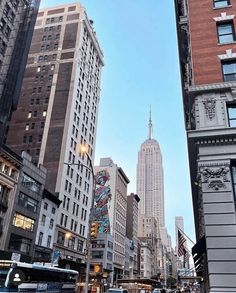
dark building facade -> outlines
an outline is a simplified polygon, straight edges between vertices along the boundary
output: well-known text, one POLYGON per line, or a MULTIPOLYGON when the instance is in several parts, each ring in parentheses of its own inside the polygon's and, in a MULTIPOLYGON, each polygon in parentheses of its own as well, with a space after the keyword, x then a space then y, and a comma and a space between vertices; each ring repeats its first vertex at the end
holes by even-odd
POLYGON ((127 207, 126 218, 129 219, 126 223, 126 234, 127 238, 131 241, 131 246, 133 250, 133 257, 129 266, 130 271, 132 271, 131 274, 133 276, 137 275, 138 269, 138 265, 137 261, 138 255, 137 257, 138 251, 138 205, 140 201, 139 195, 132 193, 127 196, 127 207))
POLYGON ((182 80, 183 102, 188 145, 193 205, 197 243, 192 250, 197 274, 202 277, 202 292, 236 292, 236 215, 235 210, 236 198, 235 194, 236 174, 235 170, 236 154, 236 59, 235 29, 236 21, 236 0, 175 0, 177 28, 179 47, 180 68, 182 80))
POLYGON ((23 0, 12 0, 8 1, 4 0, 0 2, 0 76, 1 74, 0 83, 0 144, 2 144, 4 140, 7 121, 11 115, 11 111, 16 109, 25 67, 34 27, 40 0, 31 0, 27 1, 23 0))
POLYGON ((46 176, 46 169, 42 166, 37 167, 31 162, 31 158, 27 153, 23 152, 21 157, 18 156, 8 148, 5 146, 1 148, 0 157, 0 193, 1 199, 0 203, 1 211, 1 217, 0 250, 7 254, 7 258, 11 258, 11 254, 14 253, 18 255, 18 260, 31 261, 34 255, 35 249, 35 242, 37 230, 44 187, 46 176))

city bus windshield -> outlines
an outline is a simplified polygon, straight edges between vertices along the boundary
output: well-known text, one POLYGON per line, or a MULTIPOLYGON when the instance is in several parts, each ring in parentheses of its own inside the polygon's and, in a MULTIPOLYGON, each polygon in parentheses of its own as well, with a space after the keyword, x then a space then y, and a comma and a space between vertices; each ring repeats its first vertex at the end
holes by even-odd
POLYGON ((4 287, 5 286, 5 282, 7 277, 8 271, 9 273, 10 265, 8 264, 0 263, 0 287, 4 287))

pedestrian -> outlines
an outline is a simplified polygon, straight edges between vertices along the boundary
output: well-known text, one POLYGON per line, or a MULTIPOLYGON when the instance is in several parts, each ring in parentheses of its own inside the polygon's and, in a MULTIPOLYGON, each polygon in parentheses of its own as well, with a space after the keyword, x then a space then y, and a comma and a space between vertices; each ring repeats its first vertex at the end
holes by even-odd
POLYGON ((141 288, 140 293, 145 293, 145 288, 141 288))

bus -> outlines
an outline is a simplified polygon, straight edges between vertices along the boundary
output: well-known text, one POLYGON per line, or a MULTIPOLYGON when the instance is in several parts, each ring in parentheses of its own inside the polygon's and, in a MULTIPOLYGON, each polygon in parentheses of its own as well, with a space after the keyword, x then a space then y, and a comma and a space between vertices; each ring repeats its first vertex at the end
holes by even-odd
POLYGON ((31 264, 22 262, 6 260, 0 260, 0 293, 7 292, 27 292, 32 293, 36 292, 45 293, 43 292, 60 293, 62 292, 67 293, 74 293, 76 289, 76 284, 78 272, 74 270, 66 269, 41 265, 31 264))

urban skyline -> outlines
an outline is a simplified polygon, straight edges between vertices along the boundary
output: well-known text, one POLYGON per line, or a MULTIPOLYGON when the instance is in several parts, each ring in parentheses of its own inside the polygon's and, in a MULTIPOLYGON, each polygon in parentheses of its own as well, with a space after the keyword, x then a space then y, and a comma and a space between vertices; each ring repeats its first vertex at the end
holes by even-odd
MULTIPOLYGON (((173 137, 174 126, 170 124, 173 114, 165 100, 158 100, 154 92, 162 96, 173 91, 164 82, 160 83, 166 68, 166 64, 153 48, 159 49, 163 46, 152 46, 156 28, 151 21, 159 19, 148 8, 146 26, 139 31, 140 19, 133 17, 143 11, 141 5, 128 5, 127 18, 122 17, 122 21, 114 21, 117 16, 117 4, 111 4, 112 14, 98 14, 103 20, 107 20, 107 15, 112 16, 111 20, 120 30, 112 28, 110 32, 111 39, 105 34, 105 45, 99 39, 96 29, 106 32, 103 21, 101 27, 96 25, 86 6, 78 2, 51 6, 39 10, 37 17, 24 34, 24 24, 20 26, 18 35, 13 40, 14 52, 18 54, 18 40, 26 33, 29 37, 27 45, 31 44, 22 48, 24 56, 28 55, 26 64, 19 53, 22 64, 15 64, 14 55, 5 55, 3 50, 0 52, 4 62, 8 56, 16 66, 8 68, 7 75, 16 72, 19 78, 23 77, 17 107, 10 99, 8 107, 8 122, 2 122, 0 170, 1 211, 0 224, 1 255, 4 259, 18 261, 17 266, 25 266, 19 262, 40 263, 38 270, 55 266, 59 267, 58 274, 64 274, 62 268, 74 269, 67 274, 79 274, 77 279, 70 279, 72 284, 86 293, 95 291, 106 291, 107 287, 120 286, 126 277, 130 278, 132 288, 149 290, 158 287, 182 286, 188 281, 200 280, 193 276, 192 270, 180 273, 176 267, 178 258, 167 229, 175 229, 172 217, 168 215, 169 227, 165 225, 163 160, 159 140, 153 132, 152 114, 150 109, 147 134, 143 139, 136 163, 132 162, 133 148, 141 129, 142 116, 139 107, 144 111, 147 100, 142 95, 145 89, 146 97, 151 96, 150 106, 157 110, 156 102, 160 101, 163 116, 159 125, 167 127, 164 135, 171 136, 171 146, 175 145, 171 166, 179 169, 182 164, 176 165, 177 141, 173 137), (100 152, 95 156, 98 119, 101 101, 109 108, 108 115, 101 114, 102 123, 100 139, 106 156, 100 159, 100 165, 96 167, 96 160, 101 156, 100 152), (109 70, 105 72, 105 82, 100 84, 104 65, 104 50, 109 52, 110 44, 117 44, 107 61, 116 63, 109 75, 109 70), (135 166, 137 179, 132 178, 131 191, 136 181, 136 193, 128 193, 128 185, 130 181, 124 168, 131 170, 135 166), (138 118, 135 130, 131 132, 133 119, 133 110, 138 118), (109 95, 102 100, 101 90, 102 86, 109 95), (132 98, 136 98, 135 108, 128 108, 132 98), (116 164, 112 163, 117 151, 120 156, 116 164), (139 35, 143 34, 143 39, 131 29, 134 24, 139 35), (131 57, 131 49, 135 44, 139 44, 131 57), (104 118, 108 118, 108 124, 103 128, 104 118), (157 81, 145 74, 146 69, 157 81), (104 131, 108 139, 102 140, 104 131), (147 46, 142 40, 150 41, 147 46), (25 67, 24 72, 16 69, 25 67), (34 27, 33 35, 28 34, 34 27), (160 70, 155 71, 159 62, 160 70)), ((15 24, 19 1, 6 2, 2 3, 2 32, 6 38, 11 25, 15 24), (11 21, 7 27, 5 18, 11 21)), ((30 275, 36 267, 28 270, 26 279, 32 281, 48 278, 49 286, 55 278, 60 282, 68 280, 66 276, 58 278, 56 273, 47 277, 39 274, 39 279, 31 279, 30 275)), ((179 193, 173 180, 177 173, 170 176, 173 192, 169 199, 172 204, 166 210, 175 209, 175 216, 180 213, 173 196, 179 193)), ((17 285, 25 286, 24 281, 19 277, 17 285)), ((172 56, 171 51, 165 50, 163 54, 172 56)), ((1 44, 8 50, 10 43, 1 44)), ((14 83, 12 90, 16 90, 18 83, 14 83)), ((190 212, 189 207, 185 205, 185 210, 190 212)), ((174 100, 166 99, 172 105, 174 100)), ((6 281, 12 272, 8 271, 6 281)), ((185 258, 191 255, 184 254, 184 268, 185 258)), ((3 106, 0 114, 5 114, 3 106)), ((28 20, 25 13, 24 22, 28 20)), ((10 284, 7 280, 6 287, 10 284)))
MULTIPOLYGON (((82 5, 86 7, 89 17, 93 19, 99 41, 103 50, 105 64, 102 75, 100 113, 99 111, 95 164, 98 164, 100 158, 109 156, 123 168, 131 182, 128 186, 128 192, 136 192, 136 174, 137 154, 141 143, 148 135, 147 127, 149 106, 152 105, 152 113, 154 128, 153 134, 160 144, 162 150, 165 184, 165 203, 166 225, 174 243, 175 237, 175 216, 183 215, 186 223, 185 232, 194 240, 194 229, 186 147, 186 140, 184 132, 177 51, 177 46, 173 2, 158 3, 152 0, 148 5, 145 1, 133 2, 122 1, 118 3, 103 0, 98 2, 88 1, 82 1, 82 5), (120 9, 126 12, 122 14, 122 20, 116 12, 120 9), (142 11, 145 16, 145 22, 138 18, 142 11), (165 84, 171 84, 167 92, 165 84), (161 56, 168 56, 165 62, 161 56), (144 38, 139 39, 139 31, 144 38), (147 41, 151 46, 144 46, 147 41), (184 200, 185 206, 181 205, 184 200), (119 119, 122 113, 123 118, 119 119)), ((61 1, 41 1, 41 7, 45 7, 72 2, 63 0, 61 1)))

